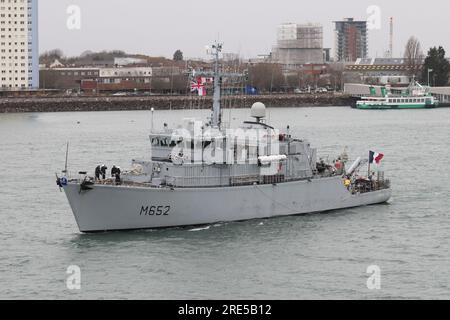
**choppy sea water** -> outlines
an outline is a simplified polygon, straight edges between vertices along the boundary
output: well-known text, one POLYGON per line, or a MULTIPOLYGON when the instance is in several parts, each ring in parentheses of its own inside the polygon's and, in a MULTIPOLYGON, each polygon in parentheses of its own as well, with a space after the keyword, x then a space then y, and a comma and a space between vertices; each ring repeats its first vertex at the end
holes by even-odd
MULTIPOLYGON (((55 185, 55 173, 64 167, 66 141, 70 141, 69 169, 92 171, 98 163, 116 164, 126 168, 132 159, 148 158, 151 116, 149 112, 114 112, 27 114, 0 114, 0 299, 320 299, 450 299, 450 211, 450 109, 395 111, 361 111, 348 108, 306 108, 301 109, 270 109, 269 122, 278 128, 290 125, 292 134, 309 139, 323 157, 333 159, 347 147, 352 158, 367 155, 369 149, 385 153, 384 171, 392 181, 394 194, 389 204, 311 215, 213 225, 205 228, 188 228, 106 233, 86 235, 79 232, 66 199, 55 185), (68 290, 66 269, 73 264, 81 268, 81 290, 68 290), (368 290, 366 269, 373 265, 379 266, 381 273, 381 290, 368 290)), ((165 121, 172 126, 181 123, 183 117, 207 117, 208 111, 188 110, 155 112, 154 125, 160 128, 165 121)), ((249 110, 225 111, 224 117, 235 124, 249 116, 249 110)))

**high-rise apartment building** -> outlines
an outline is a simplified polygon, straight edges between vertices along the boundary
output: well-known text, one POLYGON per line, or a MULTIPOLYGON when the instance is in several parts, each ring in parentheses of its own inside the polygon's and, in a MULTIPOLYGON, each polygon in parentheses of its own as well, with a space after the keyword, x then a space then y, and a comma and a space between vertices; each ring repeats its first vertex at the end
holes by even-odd
POLYGON ((38 38, 38 0, 0 0, 0 90, 18 90, 39 88, 39 61, 38 38))
POLYGON ((335 53, 337 61, 355 61, 360 58, 366 58, 368 54, 368 38, 367 21, 356 21, 352 18, 348 18, 341 21, 336 21, 335 24, 336 38, 335 53))

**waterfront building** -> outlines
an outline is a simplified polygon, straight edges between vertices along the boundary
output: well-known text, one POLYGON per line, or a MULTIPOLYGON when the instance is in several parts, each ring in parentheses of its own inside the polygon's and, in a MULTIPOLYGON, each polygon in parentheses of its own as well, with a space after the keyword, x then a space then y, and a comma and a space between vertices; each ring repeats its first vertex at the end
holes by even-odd
POLYGON ((450 106, 450 87, 431 87, 430 89, 430 93, 439 101, 442 106, 450 106))
POLYGON ((147 60, 142 58, 124 57, 117 57, 115 58, 114 59, 114 66, 118 66, 120 67, 134 65, 143 65, 147 64, 147 60))
POLYGON ((408 86, 412 80, 410 67, 403 58, 366 58, 364 59, 358 59, 353 63, 345 63, 345 82, 372 84, 398 86, 408 86))
POLYGON ((183 70, 177 67, 150 67, 114 67, 100 68, 96 67, 42 68, 40 71, 40 85, 42 89, 81 91, 93 93, 109 93, 125 91, 153 91, 164 92, 179 91, 179 87, 186 88, 187 79, 180 85, 180 78, 183 77, 183 70))
POLYGON ((335 53, 337 61, 355 61, 360 58, 366 58, 368 54, 368 36, 367 21, 357 21, 352 18, 348 18, 341 21, 335 21, 335 53))
POLYGON ((38 0, 0 0, 0 90, 13 90, 36 89, 39 87, 39 60, 38 37, 38 0))
POLYGON ((82 80, 89 79, 99 79, 100 70, 99 68, 91 67, 57 67, 55 68, 41 68, 40 73, 40 88, 44 90, 70 90, 79 91, 81 88, 81 84, 82 80))
POLYGON ((306 24, 286 23, 279 26, 278 29, 277 43, 273 50, 273 61, 283 65, 285 70, 289 70, 296 69, 305 64, 324 64, 323 33, 323 26, 319 24, 314 24, 312 23, 306 24))

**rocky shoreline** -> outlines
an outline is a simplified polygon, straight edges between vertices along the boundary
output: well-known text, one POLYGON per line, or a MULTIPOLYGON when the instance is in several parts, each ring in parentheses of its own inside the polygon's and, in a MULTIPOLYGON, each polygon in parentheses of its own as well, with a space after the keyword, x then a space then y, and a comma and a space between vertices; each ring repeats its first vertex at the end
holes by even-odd
MULTIPOLYGON (((91 111, 114 111, 137 110, 149 110, 153 107, 155 110, 200 109, 207 109, 211 108, 212 102, 212 97, 164 96, 139 96, 123 97, 102 96, 98 97, 41 97, 19 98, 0 98, 0 113, 56 112, 91 111)), ((324 94, 317 95, 311 94, 293 95, 281 94, 279 95, 241 96, 223 98, 223 105, 238 108, 248 108, 255 102, 263 102, 266 106, 271 108, 280 107, 315 107, 338 106, 350 106, 353 102, 352 98, 344 95, 324 94)))

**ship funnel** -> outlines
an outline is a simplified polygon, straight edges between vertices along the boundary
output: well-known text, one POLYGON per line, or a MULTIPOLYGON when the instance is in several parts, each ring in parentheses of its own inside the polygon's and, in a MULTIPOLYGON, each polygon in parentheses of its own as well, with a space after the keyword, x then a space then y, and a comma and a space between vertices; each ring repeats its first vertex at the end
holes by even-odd
POLYGON ((257 102, 253 104, 251 108, 251 117, 256 118, 256 119, 259 123, 261 119, 266 117, 266 107, 263 103, 259 102, 257 102))

